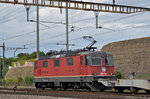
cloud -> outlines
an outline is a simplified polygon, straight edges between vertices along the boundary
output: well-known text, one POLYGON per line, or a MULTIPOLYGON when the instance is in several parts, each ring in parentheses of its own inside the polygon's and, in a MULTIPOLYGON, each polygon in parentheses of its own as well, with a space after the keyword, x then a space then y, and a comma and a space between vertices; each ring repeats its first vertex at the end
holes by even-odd
MULTIPOLYGON (((105 44, 116 41, 145 36, 150 36, 149 33, 150 29, 144 27, 148 27, 149 21, 150 14, 148 12, 144 12, 144 14, 141 14, 133 17, 129 15, 120 14, 116 14, 100 12, 99 15, 99 26, 100 26, 104 27, 100 29, 96 29, 95 26, 96 22, 95 21, 95 17, 94 12, 85 11, 81 10, 69 10, 69 32, 71 28, 71 26, 75 26, 75 32, 70 32, 69 36, 70 41, 69 42, 81 46, 73 47, 69 47, 73 49, 78 48, 83 48, 86 44, 90 43, 85 41, 82 39, 75 39, 78 38, 82 38, 82 36, 86 36, 95 35, 92 37, 98 41, 97 46, 102 46, 105 44), (125 29, 121 31, 118 31, 122 29, 125 29), (127 16, 127 18, 123 18, 126 17, 127 16), (76 40, 71 40, 74 39, 76 40)), ((36 23, 32 22, 27 22, 26 19, 26 12, 24 6, 1 4, 0 5, 0 9, 1 13, 0 18, 0 42, 4 41, 6 43, 7 47, 11 46, 12 47, 19 47, 27 44, 28 50, 22 50, 17 52, 25 52, 29 53, 33 51, 36 51, 36 32, 29 34, 27 32, 36 31, 36 23), (22 35, 11 39, 6 40, 2 40, 13 36, 18 36, 16 35, 22 35), (23 36, 22 34, 27 33, 23 36)), ((51 49, 60 50, 61 48, 65 49, 65 46, 58 46, 54 44, 60 42, 65 42, 66 38, 66 26, 63 24, 59 24, 41 23, 40 25, 40 29, 44 29, 45 28, 50 27, 49 29, 40 31, 40 49, 45 51, 46 52, 51 49), (47 27, 43 26, 47 24, 47 27), (59 35, 58 37, 56 36, 59 35)), ((60 13, 60 9, 58 8, 40 7, 40 21, 55 22, 64 22, 65 24, 65 9, 62 9, 62 14, 60 13)), ((127 1, 117 0, 116 3, 119 4, 135 5, 142 6, 142 4, 148 4, 146 3, 150 0, 143 0, 138 2, 135 0, 133 0, 129 2, 127 1)), ((31 7, 30 10, 30 19, 35 20, 36 20, 36 7, 31 7)), ((112 3, 112 0, 81 0, 84 1, 93 2, 108 3, 112 3)), ((14 56, 12 51, 8 51, 6 57, 14 56)))

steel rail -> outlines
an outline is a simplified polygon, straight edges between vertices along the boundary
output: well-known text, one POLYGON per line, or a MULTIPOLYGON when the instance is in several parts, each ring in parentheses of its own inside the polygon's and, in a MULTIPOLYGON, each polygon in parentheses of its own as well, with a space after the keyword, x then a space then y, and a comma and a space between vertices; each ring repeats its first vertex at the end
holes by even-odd
POLYGON ((136 99, 134 98, 142 99, 142 97, 150 97, 150 95, 140 94, 131 94, 127 93, 123 94, 124 93, 108 92, 86 92, 80 91, 82 92, 78 91, 54 91, 46 90, 30 88, 26 88, 16 89, 14 92, 13 88, 0 88, 0 94, 7 94, 22 95, 32 95, 45 96, 58 97, 79 98, 84 99, 82 98, 87 99, 121 99, 119 98, 128 99, 136 99))

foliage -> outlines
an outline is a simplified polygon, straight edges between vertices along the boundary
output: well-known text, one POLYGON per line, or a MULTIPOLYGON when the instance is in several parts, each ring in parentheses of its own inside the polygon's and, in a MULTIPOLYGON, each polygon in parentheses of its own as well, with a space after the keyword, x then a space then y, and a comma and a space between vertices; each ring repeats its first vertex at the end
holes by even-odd
MULTIPOLYGON (((33 83, 33 77, 31 76, 26 76, 24 80, 22 77, 18 77, 16 81, 16 79, 13 79, 7 78, 6 83, 7 86, 16 86, 14 85, 21 86, 31 86, 33 83)), ((1 84, 1 80, 0 82, 1 84)))
POLYGON ((31 76, 26 76, 25 78, 25 82, 27 86, 34 84, 33 83, 33 77, 31 76))
POLYGON ((25 60, 19 60, 20 65, 23 66, 25 62, 23 61, 25 60))
MULTIPOLYGON (((21 65, 23 65, 25 60, 30 60, 28 61, 33 62, 36 57, 36 52, 34 52, 30 54, 26 53, 19 53, 17 56, 17 58, 9 57, 11 58, 5 58, 5 75, 7 73, 9 69, 8 68, 9 66, 13 66, 14 64, 12 63, 19 61, 21 65)), ((3 60, 4 59, 0 58, 0 64, 2 70, 3 63, 3 60)), ((41 55, 39 56, 43 56, 46 54, 43 52, 38 53, 41 55)), ((2 73, 0 70, 0 76, 2 73)))
POLYGON ((23 81, 23 78, 22 77, 18 77, 17 80, 17 85, 22 85, 23 81))
MULTIPOLYGON (((31 54, 25 53, 20 53, 16 56, 18 56, 17 60, 24 60, 35 59, 36 57, 36 52, 32 52, 31 54)), ((40 56, 44 56, 46 54, 43 52, 44 51, 40 52, 39 53, 40 56)))
POLYGON ((17 80, 15 79, 9 79, 9 77, 6 81, 6 85, 8 85, 12 86, 17 85, 17 80))
POLYGON ((35 59, 29 59, 28 62, 34 62, 35 59))
POLYGON ((14 62, 13 63, 12 61, 11 66, 14 67, 14 62))
POLYGON ((2 85, 2 79, 0 79, 0 85, 2 85))
POLYGON ((27 53, 20 53, 17 55, 19 60, 26 60, 28 58, 29 54, 27 53))
POLYGON ((119 72, 116 68, 115 75, 117 79, 119 79, 123 78, 123 76, 121 72, 119 72))

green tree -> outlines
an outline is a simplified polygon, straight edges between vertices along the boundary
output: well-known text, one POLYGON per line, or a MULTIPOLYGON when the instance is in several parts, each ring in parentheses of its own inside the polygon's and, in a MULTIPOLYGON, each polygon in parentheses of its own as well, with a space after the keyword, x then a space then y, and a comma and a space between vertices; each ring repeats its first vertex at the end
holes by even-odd
POLYGON ((29 55, 30 59, 35 59, 36 57, 36 52, 34 52, 29 55))
MULTIPOLYGON (((36 57, 36 52, 34 52, 30 54, 30 59, 35 59, 36 57)), ((39 52, 39 56, 45 56, 45 53, 42 51, 43 52, 39 52)))
POLYGON ((20 53, 16 56, 18 56, 18 60, 27 60, 29 58, 29 54, 27 53, 20 53))
POLYGON ((31 62, 34 62, 35 59, 30 59, 27 61, 31 62))

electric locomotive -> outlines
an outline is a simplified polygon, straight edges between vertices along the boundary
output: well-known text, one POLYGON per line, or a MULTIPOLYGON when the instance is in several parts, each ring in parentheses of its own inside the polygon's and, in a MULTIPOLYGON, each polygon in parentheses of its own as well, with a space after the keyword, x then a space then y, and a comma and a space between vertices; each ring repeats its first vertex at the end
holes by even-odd
POLYGON ((50 55, 45 56, 41 57, 34 62, 34 79, 33 79, 36 88, 50 88, 54 89, 59 88, 65 89, 64 90, 69 88, 78 89, 87 89, 91 90, 96 89, 103 91, 105 88, 104 84, 98 83, 98 79, 104 79, 115 78, 114 73, 114 68, 113 57, 110 52, 93 51, 85 50, 79 51, 81 50, 78 51, 70 51, 66 53, 50 53, 50 55))

